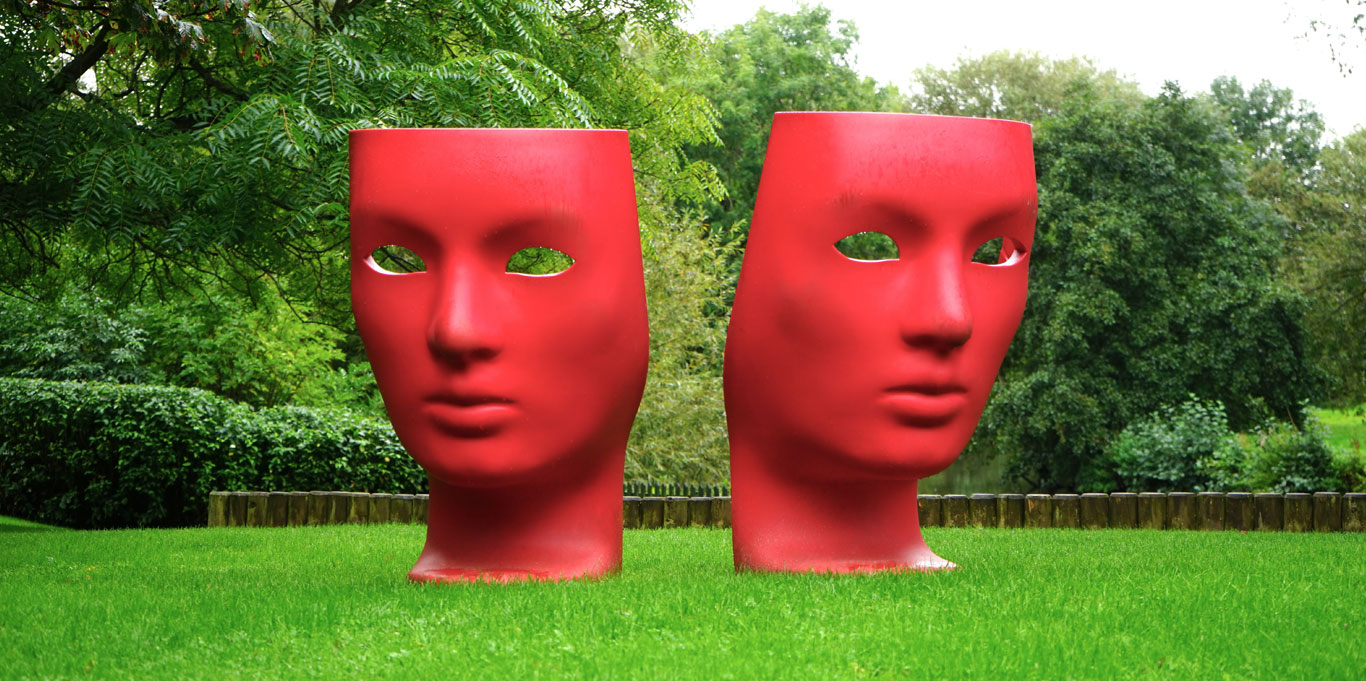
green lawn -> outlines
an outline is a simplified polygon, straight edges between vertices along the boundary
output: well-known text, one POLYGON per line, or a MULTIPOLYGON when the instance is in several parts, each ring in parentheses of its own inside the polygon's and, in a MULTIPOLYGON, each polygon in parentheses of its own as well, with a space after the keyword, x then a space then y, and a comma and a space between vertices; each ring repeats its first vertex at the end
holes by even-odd
POLYGON ((1321 423, 1329 429, 1329 442, 1336 447, 1359 450, 1366 447, 1366 403, 1355 407, 1344 409, 1316 409, 1315 411, 1321 423))
POLYGON ((423 541, 421 526, 341 526, 314 528, 59 532, 0 525, 0 673, 2 678, 617 678, 621 679, 916 678, 1360 678, 1366 658, 1366 534, 1323 535, 1051 530, 928 530, 928 539, 940 554, 965 566, 955 573, 860 577, 737 575, 730 568, 729 532, 714 530, 628 531, 624 573, 606 580, 555 584, 417 586, 403 577, 423 541))

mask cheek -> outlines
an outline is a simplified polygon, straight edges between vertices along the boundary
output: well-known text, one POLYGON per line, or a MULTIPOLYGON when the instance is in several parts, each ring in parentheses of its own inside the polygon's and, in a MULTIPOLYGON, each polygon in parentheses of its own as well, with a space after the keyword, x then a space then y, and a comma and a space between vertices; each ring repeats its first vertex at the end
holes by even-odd
POLYGON ((628 430, 643 387, 650 342, 642 297, 619 295, 608 301, 591 291, 614 291, 611 282, 585 282, 585 286, 548 299, 525 299, 522 350, 514 350, 517 362, 529 368, 523 385, 534 386, 537 401, 549 421, 563 422, 562 431, 574 431, 573 439, 583 439, 588 432, 628 430), (627 413, 625 428, 616 414, 627 413))

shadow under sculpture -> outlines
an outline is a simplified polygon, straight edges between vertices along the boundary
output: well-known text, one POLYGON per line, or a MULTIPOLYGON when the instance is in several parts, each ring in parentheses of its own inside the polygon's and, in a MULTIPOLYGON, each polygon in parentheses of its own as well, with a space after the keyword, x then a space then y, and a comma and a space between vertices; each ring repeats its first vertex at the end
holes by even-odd
POLYGON ((616 573, 621 564, 623 463, 627 438, 642 395, 648 360, 648 328, 633 178, 627 133, 607 130, 408 130, 356 130, 350 134, 352 295, 356 320, 387 409, 401 443, 430 476, 430 503, 425 547, 408 577, 418 581, 557 580, 616 573), (537 275, 516 271, 517 257, 549 251, 569 267, 537 275), (406 272, 383 258, 395 247, 407 249, 417 271, 406 272))
POLYGON ((1037 204, 1030 126, 1008 121, 882 113, 780 113, 775 116, 727 336, 724 381, 731 453, 733 546, 736 569, 763 571, 866 572, 957 567, 933 553, 922 539, 917 512, 916 481, 942 471, 959 456, 973 432, 1023 312, 1037 204), (883 238, 883 253, 846 255, 850 239, 883 238))

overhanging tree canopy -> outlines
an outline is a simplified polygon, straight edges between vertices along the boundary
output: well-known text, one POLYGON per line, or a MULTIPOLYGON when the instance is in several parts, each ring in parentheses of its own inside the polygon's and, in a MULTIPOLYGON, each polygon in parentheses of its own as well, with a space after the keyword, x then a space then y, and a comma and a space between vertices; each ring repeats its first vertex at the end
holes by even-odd
POLYGON ((76 2, 6 0, 0 20, 0 110, 7 124, 0 131, 0 212, 5 223, 0 263, 7 294, 40 297, 54 270, 78 262, 82 277, 124 299, 194 287, 210 280, 249 296, 272 287, 290 299, 309 302, 319 315, 340 326, 349 325, 342 246, 346 238, 346 133, 351 128, 425 126, 620 127, 630 129, 638 172, 667 195, 700 198, 720 192, 709 166, 685 161, 680 147, 714 140, 708 104, 688 89, 664 87, 622 55, 634 40, 678 48, 687 38, 672 26, 681 3, 676 0, 591 0, 566 6, 541 0, 386 2, 360 0, 312 3, 271 0, 119 0, 76 2))

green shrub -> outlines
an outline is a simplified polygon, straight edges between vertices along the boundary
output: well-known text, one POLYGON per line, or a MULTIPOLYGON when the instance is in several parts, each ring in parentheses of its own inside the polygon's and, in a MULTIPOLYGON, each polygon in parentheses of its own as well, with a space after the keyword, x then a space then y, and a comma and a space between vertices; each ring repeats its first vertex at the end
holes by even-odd
POLYGON ((1204 401, 1192 395, 1188 400, 1176 406, 1165 405, 1147 416, 1126 426, 1105 451, 1104 457, 1095 464, 1084 486, 1093 489, 1144 491, 1185 491, 1207 489, 1210 482, 1209 476, 1199 465, 1201 461, 1225 461, 1237 455, 1229 451, 1237 447, 1220 401, 1204 401))
POLYGON ((1105 451, 1088 476, 1090 489, 1141 491, 1233 491, 1306 492, 1360 489, 1366 481, 1366 461, 1360 454, 1333 448, 1326 439, 1326 431, 1306 409, 1302 428, 1292 423, 1272 420, 1249 433, 1235 434, 1230 431, 1222 403, 1192 397, 1178 406, 1167 406, 1127 426, 1105 451))
POLYGON ((1359 446, 1351 449, 1343 448, 1337 448, 1334 453, 1334 467, 1338 476, 1342 481, 1344 491, 1359 492, 1366 492, 1366 455, 1359 446))
POLYGON ((102 380, 126 383, 145 383, 165 380, 165 374, 148 361, 150 340, 145 325, 145 313, 138 309, 122 309, 88 291, 64 290, 55 300, 42 304, 0 294, 0 376, 8 376, 54 380, 102 380))
POLYGON ((1210 491, 1233 492, 1266 491, 1254 489, 1248 475, 1249 462, 1258 456, 1257 446, 1248 434, 1233 434, 1217 449, 1196 461, 1196 467, 1201 477, 1198 489, 1210 491))
POLYGON ((1273 422, 1251 433, 1248 439, 1252 446, 1243 448, 1249 455, 1244 467, 1248 488, 1257 491, 1284 492, 1307 492, 1340 490, 1345 484, 1335 468, 1333 450, 1327 442, 1324 430, 1315 417, 1307 416, 1303 429, 1284 422, 1273 422))
POLYGON ((0 513, 78 528, 185 526, 203 523, 209 491, 238 489, 279 490, 359 490, 375 492, 419 492, 426 489, 426 477, 402 448, 387 421, 362 418, 344 411, 284 407, 257 409, 195 389, 0 378, 0 513))

